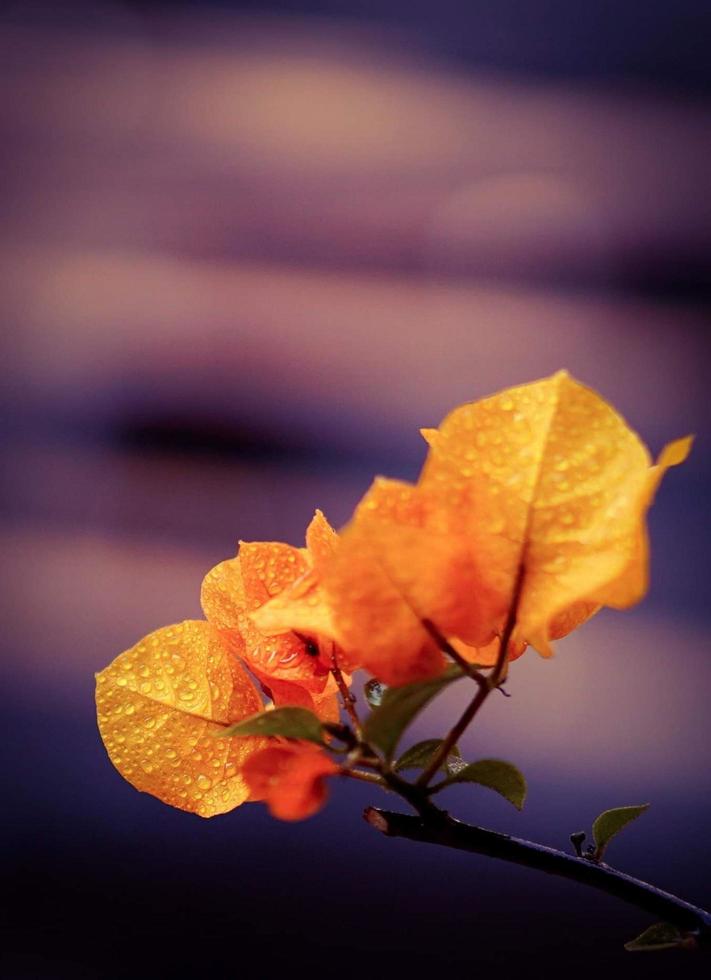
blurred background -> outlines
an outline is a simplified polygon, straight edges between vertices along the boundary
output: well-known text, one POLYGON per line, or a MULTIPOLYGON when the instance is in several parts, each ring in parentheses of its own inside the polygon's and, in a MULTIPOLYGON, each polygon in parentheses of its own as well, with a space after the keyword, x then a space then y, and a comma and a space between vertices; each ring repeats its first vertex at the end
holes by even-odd
MULTIPOLYGON (((610 861, 693 901, 709 904, 709 534, 709 360, 711 9, 705 1, 443 0, 297 0, 211 3, 8 2, 0 15, 2 414, 6 448, 2 482, 4 791, 0 858, 7 881, 1 956, 8 978, 281 976, 305 971, 350 976, 512 976, 533 967, 549 974, 702 975, 705 965, 692 956, 631 957, 621 945, 651 923, 647 915, 582 887, 486 859, 379 838, 359 818, 374 795, 358 786, 334 785, 330 807, 302 826, 279 824, 257 805, 205 822, 135 792, 111 767, 94 727, 93 674, 149 630, 198 615, 201 576, 243 539, 300 541, 315 506, 342 525, 375 473, 413 479, 424 457, 418 427, 436 425, 452 406, 565 367, 614 402, 656 453, 667 440, 694 430, 699 436, 691 461, 668 476, 652 514, 653 580, 648 600, 628 614, 605 612, 564 642, 551 663, 528 654, 511 672, 511 699, 489 704, 466 754, 510 758, 528 775, 530 799, 522 815, 485 790, 451 791, 451 809, 463 818, 561 847, 605 807, 650 801, 653 807, 611 847, 610 861)), ((419 722, 419 736, 439 734, 461 695, 454 691, 419 722)))

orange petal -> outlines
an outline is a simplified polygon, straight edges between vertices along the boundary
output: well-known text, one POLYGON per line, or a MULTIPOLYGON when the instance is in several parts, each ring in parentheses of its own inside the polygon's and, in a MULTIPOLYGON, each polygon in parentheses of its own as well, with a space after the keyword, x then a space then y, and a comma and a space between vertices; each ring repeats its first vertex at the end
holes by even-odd
POLYGON ((649 552, 646 527, 642 521, 653 500, 654 496, 664 475, 669 468, 683 463, 689 455, 693 442, 693 437, 685 437, 668 444, 662 451, 657 462, 648 472, 643 490, 637 503, 640 517, 637 527, 631 531, 627 542, 630 556, 628 561, 619 577, 597 590, 594 597, 599 603, 617 608, 625 608, 640 600, 648 589, 648 578, 649 552))
POLYGON ((245 647, 244 658, 249 667, 265 679, 267 683, 278 681, 301 686, 313 693, 321 693, 327 681, 328 671, 318 656, 308 652, 311 646, 308 642, 293 633, 284 633, 274 636, 265 636, 253 625, 250 631, 245 630, 245 647))
POLYGON ((252 682, 225 647, 218 630, 204 621, 189 621, 154 631, 96 675, 96 704, 99 729, 110 758, 121 774, 137 789, 151 793, 170 805, 207 817, 229 811, 248 799, 248 788, 240 772, 244 761, 265 744, 263 739, 221 739, 214 736, 227 726, 261 710, 263 704, 252 682))
MULTIPOLYGON (((518 610, 518 636, 548 655, 552 621, 578 603, 622 605, 638 600, 646 588, 647 557, 644 516, 661 473, 651 476, 649 454, 637 436, 602 398, 561 371, 551 378, 508 390, 450 413, 438 430, 425 433, 431 448, 420 482, 457 511, 483 583, 507 606, 511 603, 518 569, 522 562, 525 572, 518 610)), ((660 462, 660 468, 682 460, 687 447, 681 441, 660 462)))
POLYGON ((251 613, 250 617, 258 629, 265 635, 274 635, 291 630, 319 639, 324 638, 336 641, 338 634, 331 607, 323 590, 320 586, 313 584, 305 591, 298 582, 294 588, 285 591, 251 613))
MULTIPOLYGON (((461 656, 470 663, 483 667, 493 667, 496 663, 498 658, 500 643, 499 637, 495 637, 492 641, 482 647, 474 647, 463 643, 455 638, 448 640, 461 656)), ((515 640, 509 642, 507 661, 512 662, 522 656, 527 647, 526 641, 515 640)))
POLYGON ((404 599, 399 586, 394 583, 380 559, 379 542, 375 543, 369 528, 355 520, 341 535, 340 544, 329 568, 324 583, 337 632, 340 664, 349 672, 361 665, 389 684, 396 685, 431 676, 440 672, 443 666, 443 658, 417 614, 404 599))
MULTIPOLYGON (((340 704, 338 696, 328 690, 320 695, 314 695, 314 705, 312 709, 322 722, 338 723, 340 719, 340 704)), ((344 677, 349 682, 346 674, 344 677)))
POLYGON ((491 605, 495 598, 482 580, 467 543, 463 539, 456 513, 436 496, 421 488, 399 481, 377 478, 357 508, 355 520, 366 528, 381 565, 404 599, 420 619, 429 619, 444 636, 454 635, 473 645, 482 645, 491 639, 493 632, 489 619, 491 605))
POLYGON ((350 670, 362 665, 387 683, 397 685, 433 676, 441 671, 445 662, 423 621, 428 619, 443 636, 455 636, 477 647, 490 642, 494 632, 488 612, 492 597, 480 578, 469 548, 456 527, 456 517, 432 494, 399 481, 377 479, 359 505, 354 520, 343 533, 337 551, 323 575, 323 587, 331 612, 336 642, 343 651, 342 660, 350 670))
POLYGON ((306 543, 309 557, 317 576, 319 576, 332 557, 338 542, 338 536, 321 511, 317 509, 307 529, 306 536, 306 543))
POLYGON ((252 590, 267 595, 268 589, 259 577, 262 572, 278 565, 282 570, 273 580, 292 580, 305 566, 305 562, 298 550, 287 545, 277 546, 270 542, 263 547, 257 543, 242 545, 239 557, 221 562, 206 575, 201 589, 201 603, 207 619, 221 630, 232 652, 246 661, 257 673, 290 683, 298 683, 317 693, 323 691, 327 672, 316 658, 309 655, 303 640, 282 628, 276 631, 277 635, 269 635, 260 629, 247 614, 247 599, 243 573, 245 562, 253 581, 252 590))
POLYGON ((251 791, 250 799, 265 800, 273 816, 283 820, 294 821, 304 819, 316 813, 324 805, 327 795, 325 777, 338 773, 338 767, 319 747, 303 743, 274 745, 252 755, 243 768, 244 777, 251 791))
POLYGON ((599 603, 593 602, 581 601, 573 604, 553 617, 549 626, 549 638, 555 640, 564 637, 584 623, 601 608, 599 603))
MULTIPOLYGON (((293 706, 305 708, 313 712, 323 721, 338 721, 340 716, 339 702, 335 692, 335 683, 331 677, 321 693, 312 693, 300 684, 292 683, 257 674, 258 678, 263 684, 267 692, 277 707, 293 706)), ((344 679, 350 682, 348 675, 344 675, 344 679)))
POLYGON ((273 596, 277 595, 293 584, 302 575, 308 571, 308 564, 303 550, 280 542, 240 542, 239 555, 241 571, 248 609, 256 609, 273 596))
POLYGON ((319 581, 331 561, 338 543, 338 536, 319 509, 317 510, 306 531, 307 557, 311 567, 292 584, 251 614, 258 629, 269 636, 291 630, 308 635, 316 639, 323 638, 333 640, 337 635, 330 608, 319 581))

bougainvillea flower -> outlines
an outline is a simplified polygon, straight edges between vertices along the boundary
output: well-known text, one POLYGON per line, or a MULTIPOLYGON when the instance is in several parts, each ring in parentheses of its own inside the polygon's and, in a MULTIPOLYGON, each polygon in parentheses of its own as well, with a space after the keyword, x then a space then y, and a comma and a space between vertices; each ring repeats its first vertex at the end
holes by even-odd
MULTIPOLYGON (((477 592, 476 567, 456 525, 457 515, 441 507, 434 496, 407 483, 379 478, 373 484, 357 508, 353 520, 340 537, 338 545, 320 571, 320 591, 329 616, 318 621, 337 645, 340 661, 349 671, 363 666, 389 684, 400 684, 437 674, 445 665, 439 645, 423 622, 427 619, 445 639, 465 636, 472 644, 457 642, 456 647, 466 659, 484 665, 495 662, 492 626, 479 627, 484 618, 479 607, 484 591, 477 592)), ((306 631, 314 626, 313 609, 302 597, 283 593, 276 602, 269 603, 254 616, 260 628, 285 629, 297 622, 306 631)))
POLYGON ((116 768, 132 785, 178 808, 208 817, 229 811, 247 800, 250 792, 241 772, 245 761, 267 744, 264 738, 227 739, 213 737, 224 728, 262 710, 262 701, 253 683, 225 645, 217 629, 203 621, 190 621, 159 629, 122 654, 97 675, 96 703, 99 729, 109 755, 116 768))
MULTIPOLYGON (((520 655, 529 642, 545 656, 551 653, 550 643, 580 625, 604 604, 620 608, 638 601, 647 589, 647 553, 645 515, 664 471, 687 457, 689 438, 670 444, 654 467, 645 447, 620 416, 595 393, 563 373, 453 410, 439 429, 423 431, 431 449, 417 486, 386 480, 376 480, 341 537, 330 561, 320 572, 320 587, 330 620, 319 613, 319 625, 341 648, 340 658, 347 667, 364 666, 388 684, 400 684, 438 673, 444 664, 436 641, 422 621, 427 620, 468 660, 488 666, 496 662, 501 634, 515 600, 517 628, 507 648, 508 660, 520 655)), ((271 602, 260 611, 258 622, 282 629, 297 621, 305 632, 316 615, 306 602, 272 610, 271 602)))
POLYGON ((551 654, 550 639, 565 633, 603 604, 622 609, 640 600, 647 588, 648 551, 644 518, 665 470, 687 458, 691 442, 688 437, 668 445, 654 466, 645 446, 610 404, 562 371, 549 378, 512 389, 454 410, 437 429, 423 432, 431 448, 419 484, 457 512, 482 585, 490 599, 489 619, 498 630, 518 591, 516 637, 528 642, 544 655, 551 654))
POLYGON ((336 534, 318 510, 307 531, 307 547, 302 549, 278 542, 241 542, 237 557, 221 562, 206 575, 201 589, 201 602, 206 617, 219 631, 235 655, 242 657, 277 705, 296 705, 314 710, 324 721, 338 718, 335 683, 329 672, 332 664, 332 643, 314 627, 305 635, 298 632, 298 624, 292 623, 283 631, 266 631, 256 625, 251 615, 271 600, 278 601, 283 593, 297 594, 317 612, 322 604, 316 584, 316 574, 332 550, 336 534))
POLYGON ((329 665, 333 650, 328 644, 337 634, 331 606, 321 586, 321 581, 334 556, 339 540, 338 536, 318 509, 307 530, 306 537, 307 548, 305 553, 309 566, 307 571, 264 604, 254 605, 250 612, 250 617, 264 635, 272 636, 291 631, 316 639, 322 653, 329 665))
POLYGON ((273 816, 286 821, 297 821, 313 815, 324 805, 327 797, 326 777, 333 775, 339 771, 339 767, 318 746, 304 742, 281 742, 250 755, 243 767, 243 776, 250 790, 250 799, 254 801, 264 800, 273 816))

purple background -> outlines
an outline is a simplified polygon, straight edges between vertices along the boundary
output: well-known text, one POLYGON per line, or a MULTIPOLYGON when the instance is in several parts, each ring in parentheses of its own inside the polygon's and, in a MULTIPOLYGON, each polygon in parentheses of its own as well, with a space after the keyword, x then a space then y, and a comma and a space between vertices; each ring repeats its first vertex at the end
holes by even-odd
MULTIPOLYGON (((300 826, 277 823, 257 805, 205 822, 137 793, 111 768, 95 729, 92 674, 157 626, 198 615, 201 576, 243 539, 300 541, 315 506, 341 525, 376 472, 412 479, 424 458, 418 427, 436 424, 453 405, 564 367, 611 399, 656 453, 667 440, 694 430, 699 438, 690 462, 668 475, 651 517, 653 580, 649 598, 628 614, 605 612, 564 642, 551 663, 528 654, 511 673, 512 700, 495 699, 465 744, 468 755, 510 757, 529 777, 529 800, 522 815, 477 787, 450 792, 450 808, 463 818, 561 847, 606 807, 650 800, 653 808, 610 849, 611 862, 708 905, 709 821, 708 491, 709 249, 709 6, 700 2, 366 3, 305 1, 266 4, 10 3, 0 21, 2 180, 2 413, 8 446, 2 483, 4 792, 0 859, 9 884, 2 939, 4 977, 237 977, 277 977, 300 970, 348 976, 569 974, 700 975, 706 964, 687 956, 633 959, 621 947, 651 920, 611 898, 516 867, 378 837, 359 818, 374 792, 335 783, 329 808, 300 826)), ((454 690, 417 723, 421 737, 441 733, 461 696, 454 690)))

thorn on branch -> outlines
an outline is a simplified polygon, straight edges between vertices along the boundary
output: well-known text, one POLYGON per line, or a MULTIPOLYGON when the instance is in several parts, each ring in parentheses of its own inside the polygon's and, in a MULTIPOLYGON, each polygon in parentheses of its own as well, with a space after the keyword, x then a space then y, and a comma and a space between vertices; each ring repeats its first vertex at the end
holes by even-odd
POLYGON ((570 840, 575 850, 577 856, 581 858, 583 857, 582 845, 586 838, 586 833, 582 831, 580 832, 576 832, 570 835, 570 840))

